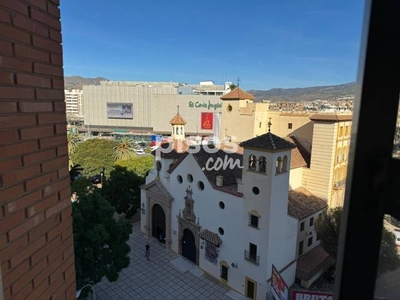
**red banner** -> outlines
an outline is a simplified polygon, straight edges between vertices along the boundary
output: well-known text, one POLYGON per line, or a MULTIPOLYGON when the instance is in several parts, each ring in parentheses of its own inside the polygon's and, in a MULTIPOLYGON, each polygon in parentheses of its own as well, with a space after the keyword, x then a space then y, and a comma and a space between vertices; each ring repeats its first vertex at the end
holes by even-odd
POLYGON ((204 113, 201 113, 201 129, 212 130, 213 128, 213 113, 206 112, 202 112, 204 113))
POLYGON ((270 290, 275 300, 288 300, 289 289, 288 288, 286 283, 277 270, 273 264, 272 267, 271 284, 271 288, 270 290))

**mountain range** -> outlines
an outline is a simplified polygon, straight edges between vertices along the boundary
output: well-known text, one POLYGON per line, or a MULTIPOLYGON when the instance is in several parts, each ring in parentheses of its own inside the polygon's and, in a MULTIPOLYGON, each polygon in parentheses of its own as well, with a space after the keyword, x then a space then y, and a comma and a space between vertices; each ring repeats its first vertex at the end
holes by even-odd
MULTIPOLYGON (((356 84, 354 83, 347 83, 343 84, 326 86, 319 86, 300 88, 275 88, 268 90, 249 90, 247 91, 256 97, 256 101, 266 100, 270 100, 273 102, 285 101, 286 102, 295 102, 317 100, 317 99, 326 100, 336 100, 342 97, 354 97, 356 84)), ((109 80, 102 77, 90 78, 86 78, 78 76, 67 76, 65 79, 65 89, 82 89, 82 85, 99 85, 102 80, 109 80)))

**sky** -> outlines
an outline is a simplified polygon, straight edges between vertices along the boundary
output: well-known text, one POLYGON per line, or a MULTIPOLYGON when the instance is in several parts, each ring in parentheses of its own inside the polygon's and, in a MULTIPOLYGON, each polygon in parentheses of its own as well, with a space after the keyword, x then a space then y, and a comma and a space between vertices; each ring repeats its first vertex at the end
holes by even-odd
POLYGON ((217 84, 228 82, 239 83, 241 88, 248 90, 254 89, 289 88, 341 84, 356 81, 364 10, 364 0, 252 0, 242 1, 208 0, 199 1, 165 0, 63 0, 61 4, 61 13, 64 55, 64 76, 104 77, 110 80, 153 81, 166 81, 196 83, 206 80, 212 80, 217 84))

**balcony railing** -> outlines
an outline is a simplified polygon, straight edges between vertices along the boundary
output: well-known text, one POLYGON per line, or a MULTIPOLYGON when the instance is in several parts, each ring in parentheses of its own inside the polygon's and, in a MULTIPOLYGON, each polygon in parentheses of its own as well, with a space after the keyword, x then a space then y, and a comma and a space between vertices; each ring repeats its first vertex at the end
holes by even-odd
POLYGON ((244 257, 246 260, 256 265, 259 265, 259 256, 256 255, 246 250, 245 249, 244 257))

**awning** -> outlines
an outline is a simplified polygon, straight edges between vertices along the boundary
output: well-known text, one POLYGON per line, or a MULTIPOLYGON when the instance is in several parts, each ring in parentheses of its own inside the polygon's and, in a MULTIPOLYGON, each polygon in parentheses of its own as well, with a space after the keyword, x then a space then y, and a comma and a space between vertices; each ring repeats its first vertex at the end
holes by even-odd
POLYGON ((218 234, 212 232, 206 229, 199 233, 199 237, 202 239, 207 241, 219 247, 219 246, 222 242, 222 241, 218 235, 218 234))

